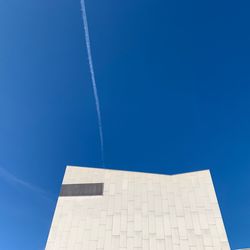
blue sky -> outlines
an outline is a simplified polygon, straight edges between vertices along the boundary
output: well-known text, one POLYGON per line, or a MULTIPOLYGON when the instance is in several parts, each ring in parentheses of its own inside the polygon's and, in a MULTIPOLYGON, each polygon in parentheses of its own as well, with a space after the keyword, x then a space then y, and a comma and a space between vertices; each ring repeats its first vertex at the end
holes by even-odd
MULTIPOLYGON (((92 50, 103 120, 105 163, 107 168, 143 171, 169 174, 206 169, 211 170, 216 190, 232 249, 250 246, 250 70, 249 0, 227 1, 219 0, 201 1, 167 0, 107 1, 86 0, 92 50)), ((0 249, 22 249, 27 250, 44 248, 66 164, 99 167, 101 160, 96 111, 89 71, 79 1, 53 0, 36 1, 2 0, 0 4, 0 228, 0 249)))

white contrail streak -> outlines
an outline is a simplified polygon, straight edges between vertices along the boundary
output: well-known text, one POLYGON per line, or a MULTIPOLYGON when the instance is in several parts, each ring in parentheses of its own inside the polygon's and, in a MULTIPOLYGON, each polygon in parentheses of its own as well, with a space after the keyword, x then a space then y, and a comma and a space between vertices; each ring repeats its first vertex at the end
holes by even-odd
POLYGON ((39 187, 32 184, 26 181, 21 179, 8 171, 4 168, 0 166, 0 179, 4 180, 10 184, 19 186, 20 187, 27 189, 35 193, 40 195, 41 196, 45 199, 51 202, 52 201, 48 193, 39 187))
POLYGON ((88 59, 91 77, 93 90, 94 94, 96 108, 97 114, 98 124, 100 140, 101 148, 102 165, 104 166, 104 142, 103 137, 102 120, 101 115, 100 104, 97 89, 93 64, 92 55, 91 50, 89 33, 88 26, 86 10, 85 4, 85 0, 80 0, 81 4, 82 14, 84 28, 85 38, 87 50, 88 59))

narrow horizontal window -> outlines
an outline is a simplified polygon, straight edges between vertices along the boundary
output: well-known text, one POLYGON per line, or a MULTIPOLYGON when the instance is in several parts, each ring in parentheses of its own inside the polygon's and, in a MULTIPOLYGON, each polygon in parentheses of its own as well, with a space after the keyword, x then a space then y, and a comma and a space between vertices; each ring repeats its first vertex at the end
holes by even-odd
POLYGON ((61 188, 60 196, 92 196, 103 195, 103 191, 104 183, 90 183, 86 184, 63 184, 61 188))

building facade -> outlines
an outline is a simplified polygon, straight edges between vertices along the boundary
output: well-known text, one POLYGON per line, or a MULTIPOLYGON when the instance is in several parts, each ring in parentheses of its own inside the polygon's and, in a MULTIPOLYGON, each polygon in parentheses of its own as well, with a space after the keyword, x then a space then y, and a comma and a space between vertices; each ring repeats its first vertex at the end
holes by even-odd
POLYGON ((230 248, 209 170, 175 175, 165 175, 135 172, 67 166, 62 185, 45 250, 221 250, 226 250, 230 248))

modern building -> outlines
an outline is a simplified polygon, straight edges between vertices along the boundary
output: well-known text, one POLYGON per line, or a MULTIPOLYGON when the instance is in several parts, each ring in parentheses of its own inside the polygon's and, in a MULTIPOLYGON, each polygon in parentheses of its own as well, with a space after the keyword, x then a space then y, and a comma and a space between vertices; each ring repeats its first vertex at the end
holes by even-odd
POLYGON ((66 170, 48 238, 46 250, 226 250, 230 248, 209 170, 173 175, 166 175, 124 171, 67 166, 66 170))

